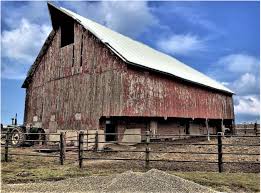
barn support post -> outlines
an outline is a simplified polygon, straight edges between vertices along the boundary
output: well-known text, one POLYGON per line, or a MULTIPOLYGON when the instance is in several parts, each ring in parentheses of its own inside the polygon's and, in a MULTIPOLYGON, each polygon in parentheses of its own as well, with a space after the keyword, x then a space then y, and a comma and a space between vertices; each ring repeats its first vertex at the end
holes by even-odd
POLYGON ((218 132, 218 136, 217 134, 218 140, 218 163, 219 173, 223 172, 223 162, 222 153, 223 155, 222 146, 222 134, 223 136, 222 132, 218 132))
POLYGON ((148 170, 149 168, 149 156, 150 150, 149 146, 150 140, 150 131, 146 131, 146 143, 145 158, 145 169, 148 170))
POLYGON ((225 120, 221 119, 221 132, 225 133, 224 132, 225 130, 224 125, 224 121, 225 120))
MULTIPOLYGON (((190 134, 190 126, 191 120, 187 119, 185 126, 185 134, 188 135, 190 134)), ((179 133, 180 135, 180 130, 179 133)), ((179 137, 180 139, 180 136, 179 137)))
POLYGON ((78 155, 79 167, 82 168, 83 156, 83 141, 84 135, 83 131, 80 131, 78 139, 79 139, 78 144, 78 155))
POLYGON ((210 140, 210 135, 209 128, 208 121, 207 117, 205 121, 206 125, 207 133, 207 138, 209 142, 210 140))
POLYGON ((64 163, 65 154, 64 145, 64 134, 62 131, 60 134, 60 164, 63 165, 64 163))
POLYGON ((8 151, 9 137, 9 128, 6 134, 5 145, 5 152, 4 156, 5 162, 8 162, 8 151))

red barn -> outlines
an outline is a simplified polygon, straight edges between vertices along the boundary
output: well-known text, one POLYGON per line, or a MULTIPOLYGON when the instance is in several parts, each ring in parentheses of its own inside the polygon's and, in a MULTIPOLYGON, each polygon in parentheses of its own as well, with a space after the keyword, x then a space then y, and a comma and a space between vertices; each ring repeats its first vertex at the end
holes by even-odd
MULTIPOLYGON (((167 55, 83 17, 66 9, 48 4, 53 29, 46 40, 39 54, 30 69, 22 87, 26 89, 26 95, 24 121, 25 125, 32 124, 42 128, 48 133, 64 131, 87 130, 96 130, 107 133, 142 133, 150 129, 154 138, 159 134, 198 134, 215 133, 222 128, 222 124, 231 128, 234 122, 234 114, 232 92, 221 84, 170 56, 167 55)), ((106 141, 124 139, 123 135, 118 136, 114 135, 105 137, 106 141)))

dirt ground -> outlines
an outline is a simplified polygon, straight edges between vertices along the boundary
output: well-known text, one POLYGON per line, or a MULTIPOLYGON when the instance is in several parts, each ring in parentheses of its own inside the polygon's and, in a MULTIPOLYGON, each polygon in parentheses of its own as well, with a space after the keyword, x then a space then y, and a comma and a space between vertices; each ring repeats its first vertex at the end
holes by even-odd
MULTIPOLYGON (((168 151, 202 153, 217 153, 217 141, 215 138, 208 141, 204 138, 200 140, 196 137, 191 139, 183 140, 178 140, 174 142, 161 144, 150 144, 149 146, 151 150, 150 157, 151 160, 167 160, 165 161, 150 161, 150 168, 157 168, 162 170, 179 171, 218 171, 218 167, 217 163, 203 163, 203 161, 217 162, 217 154, 193 154, 171 153, 163 153, 168 151), (171 160, 180 161, 200 161, 198 162, 191 163, 177 162, 171 162, 171 160), (213 144, 215 145, 189 145, 190 143, 213 144), (188 145, 175 145, 176 142, 178 144, 185 143, 188 145), (159 153, 153 153, 153 151, 161 152, 159 153)), ((140 144, 131 146, 111 144, 106 146, 116 151, 114 152, 85 152, 83 157, 92 158, 92 157, 99 158, 108 158, 110 159, 123 158, 145 159, 145 153, 141 152, 117 152, 117 150, 135 150, 133 151, 145 150, 145 144, 140 144)), ((223 162, 260 162, 259 155, 240 155, 246 153, 252 153, 259 154, 259 147, 249 146, 223 146, 223 153, 239 153, 239 155, 224 154, 223 157, 223 162)), ((112 161, 94 160, 88 161, 87 160, 83 162, 85 166, 91 168, 94 166, 100 168, 113 168, 115 167, 120 168, 122 167, 127 169, 135 168, 140 169, 144 168, 144 161, 112 161)), ((224 171, 229 172, 252 172, 259 173, 259 164, 237 163, 224 163, 224 171)), ((223 139, 223 144, 259 144, 259 138, 240 138, 228 137, 223 139)))
MULTIPOLYGON (((104 160, 84 160, 82 170, 78 166, 78 151, 67 151, 64 165, 60 165, 59 157, 45 157, 37 156, 33 157, 25 156, 10 156, 9 162, 3 162, 3 157, 2 155, 1 169, 2 183, 6 184, 51 181, 61 180, 74 177, 87 176, 104 176, 117 174, 125 172, 129 170, 136 172, 146 172, 145 165, 145 153, 138 152, 134 153, 128 152, 117 152, 117 150, 144 150, 145 146, 141 144, 129 146, 125 145, 108 145, 115 152, 84 152, 84 157, 89 158, 95 157, 113 159, 120 158, 124 159, 129 158, 140 159, 143 161, 126 161, 104 160)), ((213 188, 218 191, 235 192, 259 192, 259 164, 224 164, 224 173, 218 173, 218 164, 194 163, 160 162, 150 162, 150 168, 160 169, 184 178, 213 188)), ((155 151, 162 152, 166 151, 195 152, 217 152, 217 142, 214 138, 209 141, 205 139, 194 138, 183 141, 167 142, 163 144, 150 144, 151 151, 155 151), (186 144, 195 143, 214 144, 213 146, 205 145, 198 146, 190 145, 178 145, 176 144, 186 142, 186 144)), ((206 155, 166 153, 150 153, 150 159, 179 160, 194 160, 217 161, 217 154, 206 155)), ((259 147, 243 146, 232 147, 228 146, 224 146, 223 151, 225 153, 231 152, 244 153, 255 153, 259 154, 259 147)), ((223 138, 223 144, 259 144, 259 138, 233 138, 223 138)), ((259 162, 259 156, 227 155, 223 155, 224 161, 244 161, 259 162)), ((10 148, 10 152, 21 153, 27 153, 39 155, 59 155, 59 152, 45 153, 41 153, 34 151, 36 146, 30 147, 22 147, 14 149, 10 148)))
MULTIPOLYGON (((218 172, 218 163, 204 163, 204 161, 217 162, 217 154, 205 154, 163 153, 168 151, 202 153, 217 153, 217 140, 214 138, 209 141, 204 138, 190 138, 192 139, 181 140, 177 140, 174 142, 165 142, 162 144, 150 144, 149 147, 151 151, 150 156, 150 160, 166 160, 164 161, 149 161, 150 168, 154 168, 171 171, 184 171, 182 172, 198 171, 207 172, 205 171, 218 172), (188 145, 192 143, 211 144, 213 145, 188 145), (182 161, 200 161, 195 163, 187 162, 179 162, 182 161), (184 143, 187 145, 174 145, 184 143), (171 162, 171 160, 179 161, 177 162, 171 162), (154 150, 158 153, 153 153, 154 150)), ((145 152, 117 152, 120 150, 131 150, 136 151, 145 150, 145 144, 129 145, 110 144, 106 146, 109 150, 113 150, 113 152, 100 152, 84 151, 84 158, 92 158, 105 159, 105 160, 84 160, 83 162, 83 166, 90 171, 95 172, 102 169, 115 171, 114 170, 123 172, 129 170, 145 171, 145 152), (141 160, 137 161, 130 160, 126 161, 110 160, 106 160, 106 159, 130 159, 128 158, 139 159, 141 160)), ((223 145, 223 153, 238 153, 239 155, 223 154, 223 162, 260 162, 260 155, 240 155, 245 153, 252 153, 259 154, 261 148, 252 146, 227 146, 223 145)), ((224 163, 223 167, 225 172, 244 172, 259 173, 259 164, 239 163, 224 163)), ((247 138, 227 137, 223 139, 223 144, 259 144, 259 138, 247 138)), ((36 147, 23 147, 25 148, 10 149, 10 152, 22 153, 26 152, 44 155, 60 155, 56 152, 50 153, 38 153, 32 150, 36 147)), ((66 151, 66 161, 77 166, 78 164, 78 151, 66 151)), ((17 160, 17 156, 12 156, 16 158, 17 160)), ((58 160, 60 158, 53 158, 58 160)))

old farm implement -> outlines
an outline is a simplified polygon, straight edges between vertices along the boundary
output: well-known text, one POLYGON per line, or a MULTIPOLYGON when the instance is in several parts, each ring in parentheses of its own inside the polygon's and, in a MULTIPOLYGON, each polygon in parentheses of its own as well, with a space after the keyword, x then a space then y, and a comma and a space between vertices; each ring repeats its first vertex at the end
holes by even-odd
POLYGON ((42 140, 44 143, 45 139, 45 135, 41 135, 41 133, 44 133, 44 130, 41 128, 39 128, 31 126, 18 125, 17 122, 17 113, 13 119, 12 117, 12 123, 9 125, 3 126, 1 123, 1 144, 7 136, 9 140, 11 145, 14 146, 31 145, 35 144, 34 143, 34 140, 42 140), (8 136, 7 135, 8 132, 8 136))

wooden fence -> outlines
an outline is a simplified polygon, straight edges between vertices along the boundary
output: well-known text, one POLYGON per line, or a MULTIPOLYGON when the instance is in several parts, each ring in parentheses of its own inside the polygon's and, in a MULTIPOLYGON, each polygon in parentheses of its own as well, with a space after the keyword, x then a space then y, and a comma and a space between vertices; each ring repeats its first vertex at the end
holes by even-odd
MULTIPOLYGON (((224 134, 220 132, 216 135, 173 135, 169 134, 163 135, 159 135, 159 140, 154 140, 148 130, 146 133, 141 135, 143 140, 139 143, 144 148, 141 150, 117 150, 116 152, 139 153, 145 154, 143 158, 136 158, 131 156, 126 158, 113 158, 104 156, 102 157, 92 157, 85 154, 88 152, 115 152, 113 149, 99 148, 99 144, 123 144, 138 143, 135 141, 112 141, 108 142, 104 141, 99 141, 99 135, 125 135, 134 136, 139 134, 108 133, 102 134, 97 132, 94 134, 90 134, 82 132, 79 132, 77 139, 71 140, 77 142, 77 149, 76 147, 77 155, 77 161, 80 168, 83 168, 84 160, 102 160, 125 161, 144 161, 144 167, 149 170, 151 162, 162 162, 197 163, 216 164, 218 167, 218 172, 224 172, 223 165, 226 164, 260 164, 260 161, 239 161, 235 160, 229 161, 225 161, 223 158, 224 155, 241 155, 249 157, 254 156, 259 156, 260 152, 244 152, 243 150, 240 152, 228 152, 224 151, 224 147, 260 147, 259 140, 257 144, 237 143, 223 143, 224 138, 259 138, 259 135, 228 135, 224 136, 224 134), (154 144, 167 144, 173 147, 186 146, 188 145, 193 146, 212 146, 217 152, 207 152, 185 151, 175 151, 169 150, 161 151, 150 148, 154 144), (201 155, 209 156, 212 155, 216 155, 216 160, 181 160, 159 159, 151 158, 151 154, 178 154, 201 155), (212 139, 217 138, 214 143, 201 142, 186 143, 186 140, 181 141, 171 140, 161 140, 165 137, 172 138, 205 138, 206 142, 209 137, 212 139)), ((10 145, 11 140, 10 133, 6 133, 5 145, 1 145, 4 150, 2 154, 4 157, 4 161, 9 161, 9 156, 41 156, 58 158, 61 165, 64 165, 66 145, 64 133, 58 134, 43 134, 46 135, 60 135, 59 140, 47 141, 50 142, 58 143, 59 147, 55 150, 59 151, 59 155, 38 154, 16 153, 10 153, 8 148, 17 148, 10 145)), ((44 140, 27 140, 25 141, 41 142, 44 140)), ((31 134, 30 132, 25 134, 31 134)))
MULTIPOLYGON (((58 158, 61 165, 65 164, 64 163, 65 157, 65 146, 64 133, 59 133, 61 134, 55 133, 56 134, 36 133, 22 133, 25 135, 46 135, 44 136, 53 135, 60 135, 59 140, 48 140, 48 143, 58 143, 58 148, 53 148, 52 151, 58 151, 59 153, 59 155, 40 154, 36 153, 31 153, 33 154, 27 153, 17 153, 9 152, 9 149, 21 148, 20 147, 11 145, 11 142, 15 140, 11 138, 11 133, 9 132, 5 133, 1 133, 1 140, 3 135, 5 136, 5 143, 3 146, 1 143, 1 149, 5 148, 4 149, 4 151, 1 151, 1 155, 4 156, 4 161, 7 162, 9 161, 9 157, 12 156, 38 156, 49 157, 58 158)), ((25 142, 34 143, 42 143, 46 142, 46 140, 36 139, 27 139, 23 141, 25 142)))
MULTIPOLYGON (((139 152, 144 153, 144 159, 136 158, 123 158, 89 157, 84 156, 84 152, 93 151, 97 151, 97 148, 94 148, 89 150, 84 148, 84 143, 88 143, 88 140, 86 141, 83 140, 85 135, 89 135, 82 132, 79 135, 79 158, 78 156, 79 163, 79 167, 82 168, 83 164, 83 160, 104 160, 127 161, 145 161, 145 168, 149 170, 150 162, 170 162, 193 163, 199 163, 218 164, 218 172, 223 172, 223 164, 231 164, 235 163, 242 164, 260 164, 260 162, 246 161, 223 161, 223 155, 234 155, 255 156, 259 156, 261 153, 236 152, 223 152, 224 146, 229 147, 227 146, 234 147, 259 147, 261 144, 239 144, 241 143, 233 144, 223 144, 223 137, 244 138, 260 138, 256 135, 228 135, 224 136, 224 135, 221 131, 216 135, 173 135, 169 134, 163 135, 158 135, 159 139, 167 136, 170 137, 186 138, 191 137, 203 137, 207 139, 209 137, 213 138, 217 138, 217 144, 201 143, 186 143, 185 140, 183 142, 175 143, 175 140, 171 141, 163 141, 165 140, 157 141, 151 141, 151 137, 149 132, 146 131, 145 140, 139 144, 145 144, 145 150, 117 150, 117 152, 134 152, 132 153, 139 152), (153 144, 170 144, 174 146, 184 146, 188 145, 193 146, 216 146, 217 152, 195 152, 173 151, 163 151, 151 150, 150 145, 153 144), (212 155, 217 155, 216 161, 196 160, 179 160, 157 159, 150 159, 150 154, 164 154, 162 153, 170 154, 194 154, 207 155, 205 156, 212 155)), ((98 134, 97 131, 95 139, 95 147, 97 147, 99 143, 109 143, 107 142, 101 142, 97 141, 98 135, 138 135, 136 134, 128 134, 116 133, 98 134)), ((100 152, 115 152, 115 150, 102 150, 101 148, 100 152)), ((136 143, 131 141, 124 142, 119 142, 122 144, 126 143, 127 144, 132 143, 136 143)), ((108 142, 118 144, 118 141, 112 141, 108 142)))

